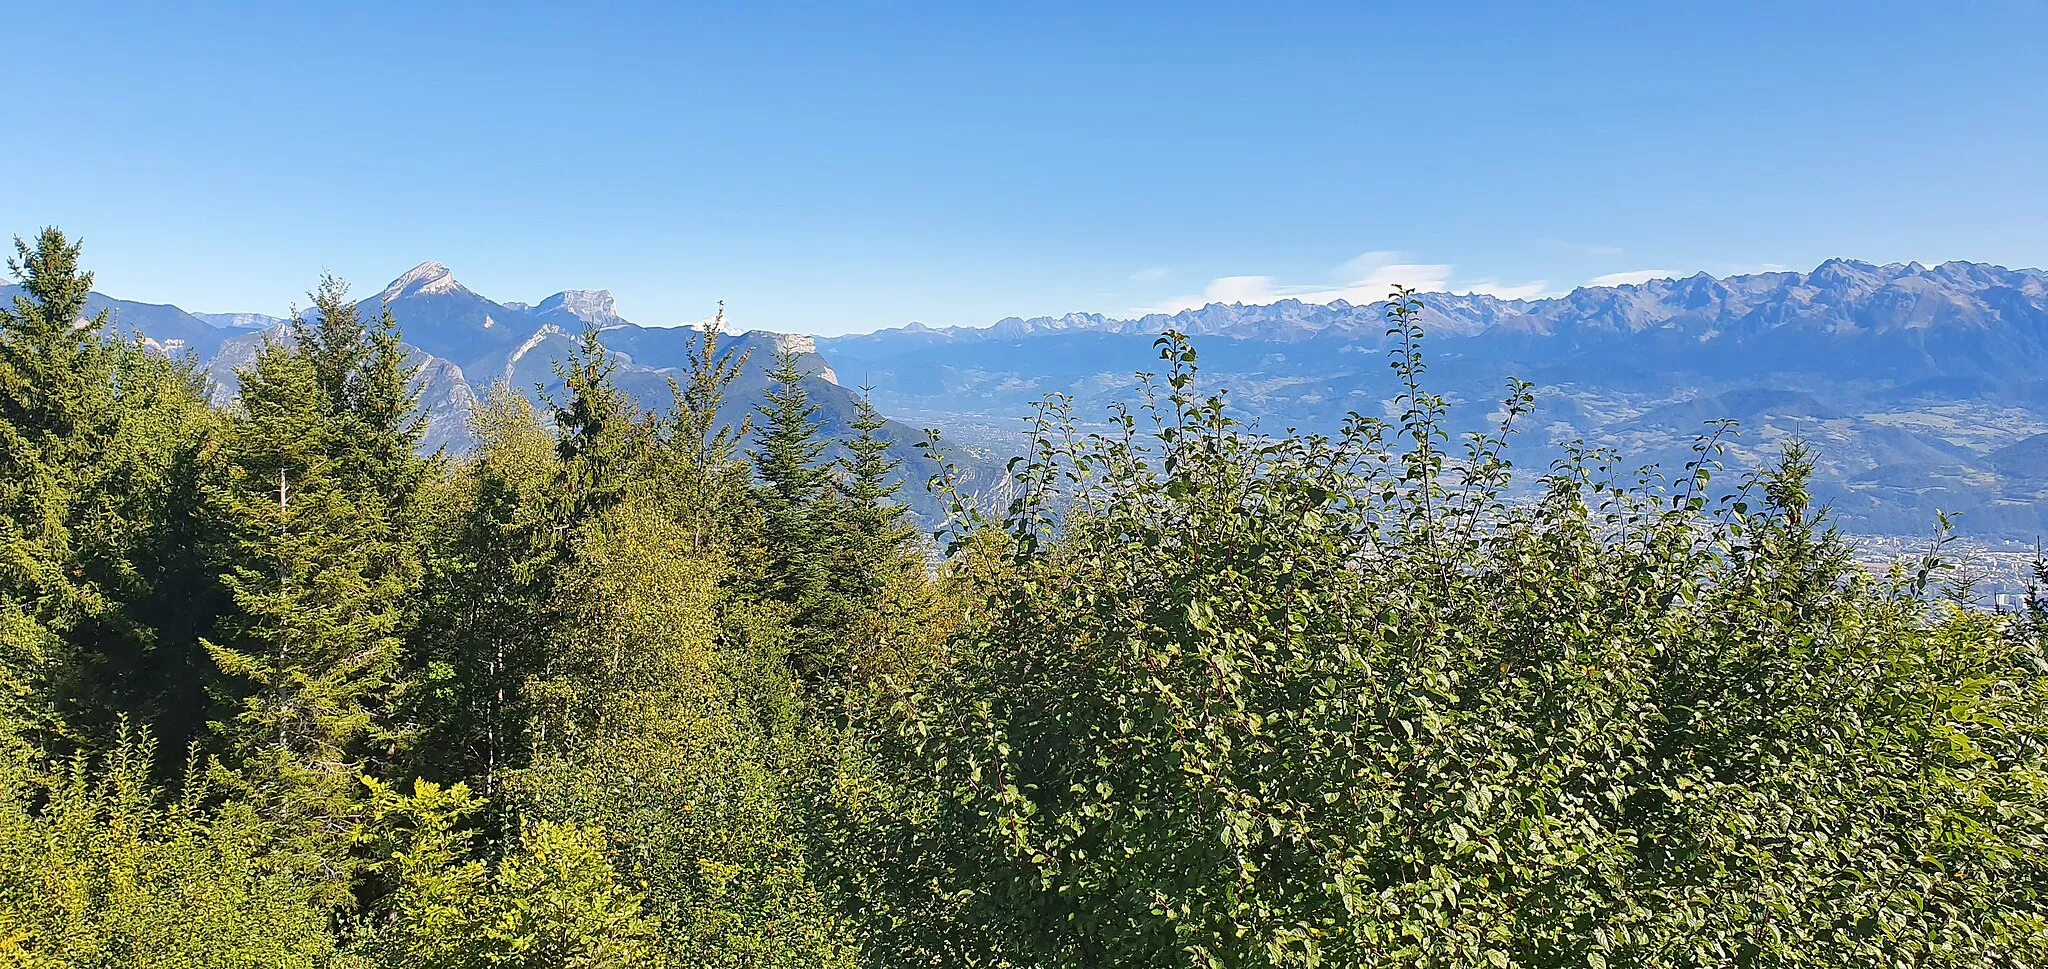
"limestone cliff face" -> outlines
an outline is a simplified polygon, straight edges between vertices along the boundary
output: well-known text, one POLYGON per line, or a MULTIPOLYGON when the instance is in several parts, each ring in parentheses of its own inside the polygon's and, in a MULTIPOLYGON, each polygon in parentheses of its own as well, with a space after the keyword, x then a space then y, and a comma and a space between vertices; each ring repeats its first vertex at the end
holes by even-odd
POLYGON ((597 325, 601 327, 624 326, 628 322, 618 315, 612 293, 607 290, 569 290, 554 294, 532 307, 531 312, 536 317, 561 326, 597 325))
POLYGON ((421 446, 428 451, 444 448, 451 452, 461 452, 469 449, 473 443, 470 426, 478 398, 460 368, 447 360, 422 354, 414 360, 420 364, 420 405, 426 415, 426 427, 421 446))
POLYGON ((806 361, 806 369, 814 376, 834 385, 838 385, 838 379, 831 367, 819 353, 815 338, 809 335, 777 333, 766 331, 750 331, 748 335, 760 336, 776 351, 792 352, 801 357, 812 357, 816 360, 806 361))
MULTIPOLYGON (((478 397, 459 366, 408 345, 409 362, 420 368, 416 385, 419 395, 419 405, 427 421, 422 447, 429 450, 445 447, 454 452, 466 451, 472 444, 469 427, 478 397)), ((241 333, 223 342, 213 357, 205 362, 201 372, 208 381, 210 398, 217 406, 234 407, 240 387, 236 371, 252 365, 265 340, 281 343, 292 339, 288 329, 280 323, 259 330, 241 333)))

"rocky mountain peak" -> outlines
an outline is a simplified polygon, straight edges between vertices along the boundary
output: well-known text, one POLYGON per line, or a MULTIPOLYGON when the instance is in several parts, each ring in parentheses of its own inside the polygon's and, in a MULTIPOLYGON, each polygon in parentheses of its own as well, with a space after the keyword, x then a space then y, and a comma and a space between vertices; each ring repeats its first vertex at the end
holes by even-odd
POLYGON ((382 291, 381 296, 386 301, 417 295, 466 291, 462 284, 455 279, 447 266, 437 261, 427 261, 419 264, 395 279, 382 291))
POLYGON ((816 357, 816 362, 803 365, 812 375, 836 386, 838 382, 836 374, 818 353, 816 339, 809 335, 760 331, 749 331, 742 336, 758 338, 767 343, 772 353, 788 352, 800 356, 816 357))
POLYGON ((613 294, 608 290, 568 290, 553 295, 543 300, 531 309, 535 314, 544 316, 563 313, 589 324, 608 325, 620 322, 621 318, 617 314, 613 294))

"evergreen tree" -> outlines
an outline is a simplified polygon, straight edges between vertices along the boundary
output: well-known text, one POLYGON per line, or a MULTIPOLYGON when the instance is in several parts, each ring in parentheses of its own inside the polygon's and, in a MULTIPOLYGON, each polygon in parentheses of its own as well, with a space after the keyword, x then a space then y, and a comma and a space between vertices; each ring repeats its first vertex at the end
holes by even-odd
POLYGON ((553 372, 563 385, 563 399, 548 398, 558 436, 556 447, 561 474, 557 531, 569 537, 624 501, 636 482, 634 473, 645 454, 650 425, 630 396, 612 380, 618 362, 601 343, 601 330, 594 325, 586 328, 567 359, 557 363, 553 372))
POLYGON ((383 714, 401 646, 397 634, 402 583, 378 561, 386 555, 387 538, 377 508, 362 505, 375 497, 349 493, 337 475, 333 435, 350 427, 332 419, 314 359, 291 348, 268 344, 241 377, 241 416, 230 439, 229 476, 215 498, 233 545, 222 581, 235 609, 222 623, 224 635, 206 647, 224 674, 249 686, 232 718, 216 724, 241 770, 241 779, 279 818, 311 825, 309 856, 344 848, 359 817, 359 776, 370 753, 389 746, 383 714))
POLYGON ((686 385, 671 380, 671 404, 667 438, 686 464, 699 469, 719 468, 730 461, 737 441, 746 437, 751 425, 750 414, 731 426, 720 425, 720 417, 726 391, 743 369, 751 353, 732 350, 718 352, 724 324, 722 301, 713 319, 705 327, 702 337, 690 354, 690 374, 686 385))
POLYGON ((754 493, 765 514, 764 538, 768 546, 767 588, 772 598, 796 604, 816 594, 823 587, 823 569, 814 556, 820 545, 818 504, 828 492, 830 477, 819 460, 828 443, 818 436, 817 406, 811 403, 801 381, 809 375, 799 370, 799 356, 786 348, 778 349, 769 377, 772 382, 759 409, 760 422, 755 447, 750 453, 759 483, 754 493))
POLYGON ((871 403, 871 388, 864 386, 854 404, 853 437, 845 441, 839 489, 844 501, 844 539, 840 553, 846 565, 834 573, 843 577, 846 592, 861 602, 877 602, 887 581, 886 575, 901 562, 915 531, 907 522, 908 508, 896 499, 902 483, 891 479, 902 463, 890 454, 891 442, 878 434, 888 424, 871 403))
POLYGON ((82 245, 51 226, 40 231, 33 246, 16 236, 14 256, 6 263, 24 291, 13 298, 12 307, 0 307, 0 423, 10 435, 6 457, 16 459, 20 448, 67 448, 76 453, 99 414, 99 397, 110 363, 100 339, 113 318, 107 309, 88 318, 84 315, 94 275, 80 268, 78 260, 82 245))
POLYGON ((315 373, 327 416, 337 424, 328 436, 339 482, 367 510, 374 509, 389 540, 379 543, 386 555, 378 564, 408 586, 418 582, 418 525, 415 504, 432 464, 417 452, 427 423, 419 404, 419 365, 411 362, 393 314, 384 306, 373 325, 365 325, 359 308, 347 299, 348 284, 326 273, 310 295, 312 315, 295 314, 291 324, 294 342, 315 373))
MULTIPOLYGON (((287 518, 295 496, 308 514, 321 514, 313 505, 328 503, 347 520, 341 530, 350 536, 361 562, 341 565, 356 572, 369 599, 355 607, 377 617, 379 643, 365 690, 403 693, 404 681, 395 679, 387 640, 411 640, 422 604, 417 595, 425 573, 420 497, 435 463, 418 454, 426 420, 418 405, 418 365, 410 362, 393 315, 386 306, 372 325, 365 325, 344 281, 325 273, 309 296, 312 308, 292 319, 293 348, 266 350, 253 375, 244 375, 244 409, 254 423, 259 404, 274 418, 305 422, 306 437, 299 443, 304 480, 293 481, 290 469, 278 483, 287 518), (312 394, 290 384, 310 373, 312 394), (289 405, 276 400, 280 393, 296 395, 289 405)), ((341 702, 378 708, 376 755, 390 758, 405 741, 402 719, 392 716, 387 698, 366 695, 341 702)), ((234 462, 245 475, 250 460, 263 463, 261 448, 277 443, 245 429, 237 436, 234 462)), ((239 591, 237 624, 251 622, 239 591)), ((229 559, 245 565, 249 549, 245 543, 229 559)), ((323 571, 330 565, 317 560, 301 563, 310 570, 323 571)), ((292 451, 272 454, 277 461, 290 462, 292 451)))
POLYGON ((93 277, 79 267, 80 245, 50 227, 30 245, 19 239, 9 265, 24 291, 0 311, 0 624, 8 625, 20 715, 35 719, 45 740, 64 732, 68 745, 107 746, 122 718, 139 716, 157 721, 163 737, 181 745, 190 737, 203 663, 193 636, 213 607, 194 552, 198 542, 193 514, 194 485, 206 477, 204 456, 213 421, 191 367, 108 338, 109 312, 83 318, 93 277))
POLYGON ((373 532, 373 578, 392 591, 397 614, 396 633, 408 643, 408 653, 420 649, 418 624, 423 604, 418 594, 425 580, 426 548, 424 490, 442 466, 442 456, 424 457, 419 453, 427 419, 419 404, 419 365, 411 362, 392 313, 386 306, 362 337, 363 348, 353 381, 352 410, 334 415, 338 428, 345 428, 335 452, 342 481, 354 495, 353 505, 365 512, 365 523, 373 532))
POLYGON ((904 680, 915 675, 928 663, 944 625, 937 597, 933 595, 925 558, 916 544, 907 506, 895 500, 901 483, 894 478, 902 462, 890 454, 891 442, 880 434, 888 424, 872 405, 869 387, 854 402, 853 436, 844 440, 834 479, 836 494, 825 555, 829 564, 824 624, 835 639, 835 675, 846 686, 872 684, 885 677, 904 680))
POLYGON ((790 653, 791 664, 805 680, 824 676, 835 662, 836 645, 831 634, 827 550, 828 496, 832 495, 830 474, 819 460, 828 443, 818 436, 817 408, 809 399, 796 353, 780 347, 768 376, 772 382, 759 409, 760 422, 751 456, 759 483, 753 491, 763 516, 762 532, 763 554, 761 589, 765 597, 791 607, 796 638, 790 653))
POLYGON ((330 273, 323 273, 315 289, 309 294, 311 313, 294 312, 289 325, 295 344, 307 357, 329 408, 335 412, 353 412, 359 409, 363 395, 361 371, 368 358, 370 348, 366 330, 357 307, 347 298, 348 284, 330 273))
POLYGON ((77 567, 109 600, 104 620, 76 626, 71 637, 89 663, 82 670, 88 677, 72 698, 74 724, 89 733, 92 749, 106 750, 117 740, 123 722, 149 725, 163 759, 158 766, 167 780, 183 767, 188 745, 205 733, 208 688, 216 670, 199 641, 227 605, 212 557, 219 529, 205 497, 224 475, 221 447, 227 420, 206 398, 204 381, 189 361, 170 361, 134 343, 113 344, 115 393, 109 415, 112 426, 94 463, 97 472, 77 567))
POLYGON ((671 511, 689 522, 692 550, 702 553, 716 546, 741 557, 751 550, 757 515, 751 495, 751 473, 746 463, 735 458, 736 447, 751 431, 751 414, 743 414, 737 422, 725 422, 722 416, 726 391, 742 371, 751 353, 734 350, 719 351, 724 322, 722 304, 690 355, 690 370, 686 383, 670 379, 671 407, 661 429, 660 489, 671 511))
POLYGON ((382 308, 373 323, 365 324, 359 307, 347 299, 347 282, 325 273, 309 296, 311 312, 295 314, 290 325, 295 345, 314 370, 328 416, 358 425, 349 432, 331 435, 339 471, 349 489, 375 493, 391 514, 393 527, 404 531, 404 518, 431 466, 417 452, 425 433, 426 417, 419 405, 419 364, 412 362, 389 306, 382 308))
POLYGON ((78 580, 77 509, 94 491, 92 461, 104 437, 110 359, 99 340, 111 317, 105 310, 87 320, 84 315, 93 275, 78 268, 79 245, 54 227, 42 229, 33 247, 18 237, 7 267, 23 286, 10 307, 0 307, 0 625, 7 627, 24 701, 17 713, 30 721, 20 725, 46 733, 57 729, 64 698, 77 696, 92 656, 67 635, 109 608, 98 590, 78 580))
POLYGON ((353 414, 366 431, 361 447, 365 475, 400 511, 408 509, 433 463, 421 458, 418 450, 426 432, 426 415, 419 402, 421 364, 412 362, 392 313, 386 306, 365 334, 366 348, 356 374, 353 414))

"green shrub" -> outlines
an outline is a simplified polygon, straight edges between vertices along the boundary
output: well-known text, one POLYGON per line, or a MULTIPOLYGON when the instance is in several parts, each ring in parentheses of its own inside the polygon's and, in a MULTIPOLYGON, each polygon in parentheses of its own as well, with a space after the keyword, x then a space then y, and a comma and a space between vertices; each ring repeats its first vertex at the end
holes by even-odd
POLYGON ((877 965, 1373 966, 2036 965, 2048 958, 2048 680, 2023 661, 2001 619, 1928 598, 1929 570, 1868 577, 1808 502, 1803 451, 1717 494, 1712 437, 1676 482, 1620 473, 1610 455, 1575 448, 1514 501, 1504 444, 1530 404, 1525 385, 1511 385, 1501 428, 1451 446, 1441 401, 1422 390, 1416 301, 1402 298, 1392 321, 1403 416, 1391 424, 1356 416, 1339 436, 1259 436, 1232 422, 1222 398, 1196 395, 1193 350, 1175 333, 1163 338, 1164 394, 1105 434, 1080 435, 1053 402, 1016 474, 1019 495, 1001 522, 966 521, 955 535, 1009 548, 1009 562, 987 574, 984 606, 951 646, 957 665, 900 696, 879 769, 904 785, 856 836, 877 965))
POLYGON ((209 809, 203 789, 169 802, 147 781, 153 749, 143 742, 123 746, 102 763, 80 759, 44 770, 17 760, 0 768, 0 966, 47 967, 325 967, 357 964, 338 956, 327 912, 316 900, 316 885, 271 855, 280 835, 249 806, 236 803, 209 809))

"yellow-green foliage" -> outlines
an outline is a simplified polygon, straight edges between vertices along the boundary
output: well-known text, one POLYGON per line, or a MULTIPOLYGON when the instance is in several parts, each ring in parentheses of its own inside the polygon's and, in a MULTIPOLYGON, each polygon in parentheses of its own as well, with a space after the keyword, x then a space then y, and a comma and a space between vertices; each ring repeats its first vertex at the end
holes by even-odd
POLYGON ((354 965, 338 957, 325 910, 316 903, 314 885, 271 858, 278 832, 245 804, 206 807, 205 791, 172 801, 148 785, 149 746, 123 746, 101 764, 80 760, 44 767, 12 762, 0 767, 0 967, 312 967, 354 965))
POLYGON ((799 966, 846 964, 827 904, 810 881, 792 799, 796 775, 807 768, 788 672, 782 663, 789 636, 781 607, 722 603, 718 592, 723 568, 715 557, 677 555, 689 542, 683 525, 638 502, 611 511, 587 536, 579 556, 576 625, 589 633, 558 658, 554 672, 534 688, 544 704, 542 755, 517 783, 533 816, 601 826, 617 849, 623 869, 646 887, 649 912, 661 920, 664 947, 680 965, 799 966))
POLYGON ((638 893, 619 885, 601 829, 539 821, 523 829, 503 856, 488 864, 473 857, 474 835, 462 825, 482 806, 461 784, 447 790, 423 781, 407 796, 372 781, 374 825, 373 862, 390 895, 360 927, 357 949, 381 965, 442 969, 462 967, 559 967, 579 969, 624 969, 662 965, 652 922, 643 913, 638 893))

